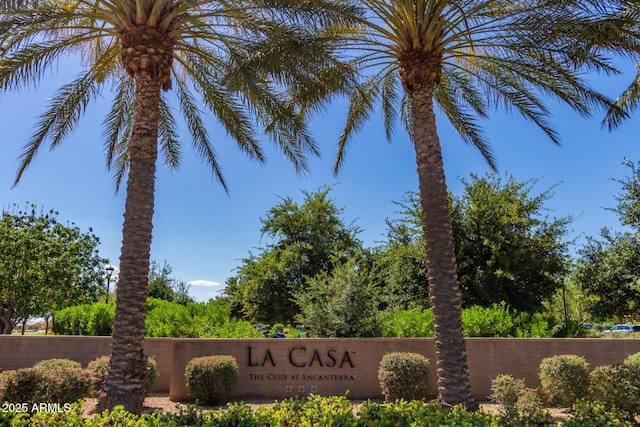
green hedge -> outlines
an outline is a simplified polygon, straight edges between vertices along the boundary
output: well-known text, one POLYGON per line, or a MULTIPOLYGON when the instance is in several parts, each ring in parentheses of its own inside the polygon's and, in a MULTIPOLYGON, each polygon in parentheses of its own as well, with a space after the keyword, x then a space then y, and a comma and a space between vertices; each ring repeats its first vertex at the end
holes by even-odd
POLYGON ((53 318, 53 325, 52 330, 54 334, 61 335, 79 335, 102 336, 110 336, 111 334, 115 312, 115 305, 111 303, 95 303, 69 307, 55 312, 53 318))
MULTIPOLYGON (((147 300, 145 327, 145 334, 149 337, 213 338, 258 338, 263 336, 250 323, 242 320, 232 319, 230 309, 217 302, 180 304, 153 298, 147 300)), ((76 335, 107 336, 111 335, 115 310, 115 304, 97 303, 70 307, 55 312, 53 318, 53 333, 59 335, 76 335)))

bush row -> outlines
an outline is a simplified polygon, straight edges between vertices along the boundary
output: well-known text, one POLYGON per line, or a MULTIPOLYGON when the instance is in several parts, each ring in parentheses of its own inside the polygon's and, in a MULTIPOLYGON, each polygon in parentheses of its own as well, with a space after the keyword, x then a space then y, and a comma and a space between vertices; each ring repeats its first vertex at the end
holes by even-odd
MULTIPOLYGON (((263 336, 250 323, 241 320, 231 319, 230 309, 217 302, 199 303, 192 302, 185 305, 154 298, 147 299, 145 326, 145 334, 149 337, 220 338, 257 338, 263 336)), ((92 304, 69 307, 55 312, 53 318, 53 333, 60 335, 78 335, 107 336, 111 335, 115 310, 115 303, 96 303, 92 304)))
MULTIPOLYGON (((552 406, 571 408, 582 405, 587 400, 602 409, 616 414, 634 424, 636 417, 640 415, 640 352, 628 357, 622 364, 616 365, 599 366, 592 370, 589 364, 584 358, 574 355, 561 355, 543 359, 539 367, 540 389, 528 389, 522 379, 516 379, 509 375, 501 375, 492 380, 492 400, 505 406, 506 410, 524 416, 540 418, 547 415, 540 412, 541 408, 552 406)), ((593 405, 588 410, 595 410, 593 405)))
MULTIPOLYGON (((462 320, 465 336, 470 337, 504 337, 537 338, 554 336, 553 322, 541 314, 511 313, 504 303, 488 307, 474 306, 462 310, 462 320)), ((388 312, 383 316, 382 327, 382 337, 410 338, 415 337, 434 337, 433 313, 430 309, 414 308, 416 309, 388 312)))
POLYGON ((178 413, 166 413, 158 412, 137 416, 124 411, 121 407, 85 418, 80 404, 73 405, 68 412, 38 412, 32 416, 0 411, 0 425, 9 425, 13 427, 108 427, 200 426, 204 427, 231 426, 258 427, 325 426, 366 427, 424 426, 510 427, 523 426, 555 427, 602 426, 616 426, 623 427, 631 425, 597 403, 583 403, 577 407, 570 420, 550 418, 536 422, 526 417, 508 417, 477 412, 467 412, 462 407, 444 408, 440 404, 401 400, 391 403, 378 403, 367 401, 361 405, 359 411, 355 412, 352 404, 345 396, 323 397, 312 395, 303 400, 290 399, 275 403, 271 408, 261 407, 255 410, 243 403, 235 403, 216 410, 205 411, 193 406, 178 413))
MULTIPOLYGON (((42 361, 29 368, 0 372, 0 403, 27 405, 25 407, 31 409, 33 404, 47 402, 60 404, 67 403, 72 403, 89 396, 95 396, 96 392, 101 389, 108 373, 109 357, 105 356, 88 363, 86 370, 77 362, 66 359, 51 359, 42 361)), ((144 385, 145 393, 150 392, 158 376, 156 364, 154 358, 148 358, 147 377, 144 385)))

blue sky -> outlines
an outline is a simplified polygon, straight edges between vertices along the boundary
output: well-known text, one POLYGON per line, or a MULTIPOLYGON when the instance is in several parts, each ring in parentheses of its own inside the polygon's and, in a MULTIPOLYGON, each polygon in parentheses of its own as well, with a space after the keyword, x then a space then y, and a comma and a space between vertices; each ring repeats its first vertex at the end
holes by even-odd
MULTIPOLYGON (((152 257, 160 262, 167 260, 174 269, 174 277, 192 284, 191 293, 202 301, 215 294, 249 251, 266 244, 260 237, 260 218, 279 201, 278 195, 302 200, 301 190, 314 190, 325 184, 335 185, 331 195, 337 206, 344 207, 344 220, 356 222, 363 230, 360 237, 366 246, 372 246, 383 239, 386 218, 393 217, 396 208, 392 201, 401 199, 404 192, 418 189, 412 145, 400 127, 390 144, 386 142, 380 116, 376 116, 353 141, 340 174, 335 178, 331 172, 337 139, 344 123, 346 103, 338 101, 313 119, 311 129, 322 150, 321 158, 310 159, 311 173, 302 176, 265 140, 267 163, 261 166, 240 153, 213 117, 208 123, 230 191, 228 196, 191 150, 189 138, 185 137, 181 168, 173 172, 159 164, 156 182, 156 200, 152 257)), ((100 103, 91 105, 74 134, 52 153, 44 146, 17 186, 12 188, 19 155, 49 97, 78 70, 71 64, 60 64, 39 88, 0 95, 1 152, 0 161, 0 206, 29 201, 59 212, 59 220, 73 222, 85 231, 92 227, 101 240, 100 253, 118 266, 125 189, 116 195, 110 174, 106 171, 101 134, 101 125, 109 95, 100 103)), ((498 163, 500 174, 511 173, 519 181, 538 178, 537 193, 557 184, 554 197, 547 204, 551 216, 574 216, 569 237, 582 243, 585 236, 596 235, 603 226, 619 228, 616 215, 603 208, 615 206, 614 196, 620 188, 611 178, 622 178, 628 172, 622 164, 625 157, 635 162, 640 160, 638 141, 640 118, 636 115, 611 134, 600 126, 601 114, 586 120, 562 106, 554 106, 552 120, 561 137, 562 147, 553 145, 534 126, 515 115, 498 112, 482 123, 498 163)), ((462 141, 440 115, 438 125, 442 145, 448 186, 454 194, 461 194, 461 179, 472 173, 483 174, 489 170, 479 152, 462 141)), ((592 85, 614 98, 633 79, 634 64, 622 64, 624 75, 613 77, 592 77, 592 85)))

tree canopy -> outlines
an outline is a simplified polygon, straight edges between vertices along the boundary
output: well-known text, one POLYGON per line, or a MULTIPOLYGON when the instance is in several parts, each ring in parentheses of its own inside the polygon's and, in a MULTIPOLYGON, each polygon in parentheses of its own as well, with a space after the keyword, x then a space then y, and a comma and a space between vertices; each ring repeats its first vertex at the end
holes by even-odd
POLYGON ((509 308, 516 311, 533 313, 542 310, 543 302, 562 286, 562 281, 568 266, 568 242, 564 241, 571 218, 550 218, 546 213, 545 204, 552 195, 550 189, 537 194, 532 193, 537 180, 518 182, 510 175, 504 180, 489 176, 479 177, 473 174, 470 181, 463 180, 464 192, 461 196, 453 198, 453 227, 459 278, 465 307, 476 305, 488 306, 504 301, 509 308))
POLYGON ((182 280, 177 279, 172 276, 173 267, 165 260, 161 266, 156 260, 151 260, 149 272, 149 297, 177 303, 185 305, 189 302, 193 302, 193 299, 188 294, 190 286, 182 280))
POLYGON ((589 301, 588 310, 597 318, 605 319, 613 317, 620 319, 626 316, 640 316, 640 162, 634 164, 626 158, 624 164, 629 170, 629 175, 621 179, 613 179, 621 185, 621 191, 616 195, 617 206, 613 209, 618 215, 621 223, 630 227, 630 231, 619 232, 615 233, 606 227, 601 231, 600 238, 590 238, 580 251, 575 271, 575 279, 585 293, 595 298, 589 301))
POLYGON ((270 243, 257 254, 244 259, 235 276, 228 280, 225 292, 233 304, 241 305, 243 313, 251 320, 270 323, 293 322, 300 310, 295 300, 295 295, 307 289, 309 279, 320 273, 328 274, 349 255, 362 246, 357 237, 359 229, 353 225, 345 223, 341 216, 344 209, 337 208, 329 196, 332 187, 324 187, 313 192, 303 191, 304 199, 302 203, 297 203, 291 197, 284 198, 262 218, 262 236, 271 239, 270 243))
MULTIPOLYGON (((531 312, 540 311, 543 302, 560 287, 568 264, 568 243, 564 240, 571 218, 549 218, 545 213, 545 204, 552 195, 550 190, 535 194, 533 190, 537 181, 517 182, 511 175, 503 179, 489 175, 482 176, 472 175, 469 180, 462 179, 464 189, 460 196, 451 196, 453 237, 457 261, 457 270, 461 286, 463 306, 479 305, 487 307, 504 301, 511 310, 531 312)), ((420 203, 416 193, 410 193, 398 204, 400 217, 388 222, 388 241, 377 253, 383 287, 389 294, 389 300, 400 308, 410 308, 415 305, 428 307, 427 278, 423 270, 422 232, 419 225, 420 215, 420 203)))
POLYGON ((17 323, 26 321, 29 317, 45 315, 65 306, 95 301, 103 290, 103 275, 102 266, 108 261, 100 257, 97 248, 100 241, 91 229, 87 232, 83 232, 73 224, 63 224, 57 221, 57 212, 52 210, 47 212, 33 204, 28 204, 23 207, 15 205, 2 211, 0 222, 0 330, 5 334, 9 334, 17 323))

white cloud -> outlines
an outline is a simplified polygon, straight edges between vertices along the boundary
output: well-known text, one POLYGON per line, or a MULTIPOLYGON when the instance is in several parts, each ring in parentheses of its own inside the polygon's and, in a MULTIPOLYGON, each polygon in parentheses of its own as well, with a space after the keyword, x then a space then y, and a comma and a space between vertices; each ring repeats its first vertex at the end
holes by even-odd
POLYGON ((212 281, 206 280, 194 280, 187 283, 191 286, 189 293, 196 301, 207 301, 212 298, 214 298, 222 293, 224 289, 224 285, 219 282, 212 281))
POLYGON ((222 283, 218 282, 205 280, 193 280, 195 281, 190 281, 186 284, 193 286, 214 287, 220 287, 222 283))

